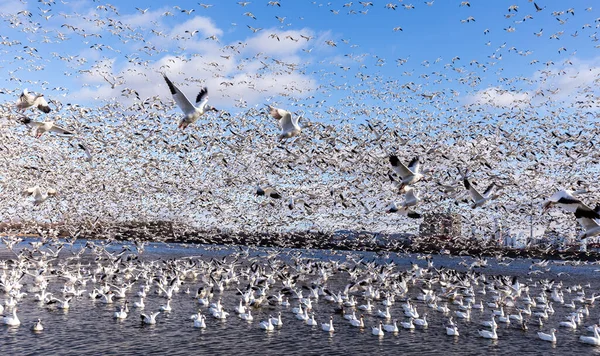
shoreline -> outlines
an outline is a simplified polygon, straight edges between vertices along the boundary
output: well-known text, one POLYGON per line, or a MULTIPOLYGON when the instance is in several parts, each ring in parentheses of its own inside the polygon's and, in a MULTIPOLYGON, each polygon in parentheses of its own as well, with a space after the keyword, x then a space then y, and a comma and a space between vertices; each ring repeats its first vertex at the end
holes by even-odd
MULTIPOLYGON (((558 250, 552 247, 532 247, 520 249, 499 246, 489 241, 478 241, 456 238, 452 239, 433 237, 422 237, 406 234, 387 235, 378 233, 345 231, 332 232, 302 231, 281 233, 267 232, 243 232, 229 233, 218 229, 206 230, 176 229, 172 223, 157 222, 140 224, 124 224, 109 228, 96 226, 91 229, 85 228, 77 230, 76 235, 78 239, 92 239, 126 241, 137 241, 218 245, 284 248, 299 248, 348 251, 366 251, 378 253, 392 252, 405 253, 447 254, 455 256, 499 257, 516 258, 533 258, 555 260, 572 260, 593 261, 600 260, 600 253, 596 251, 583 252, 576 249, 558 250)), ((9 235, 36 238, 43 238, 38 231, 19 226, 1 226, 0 236, 9 235)), ((72 234, 58 226, 54 226, 50 238, 72 239, 72 234)))

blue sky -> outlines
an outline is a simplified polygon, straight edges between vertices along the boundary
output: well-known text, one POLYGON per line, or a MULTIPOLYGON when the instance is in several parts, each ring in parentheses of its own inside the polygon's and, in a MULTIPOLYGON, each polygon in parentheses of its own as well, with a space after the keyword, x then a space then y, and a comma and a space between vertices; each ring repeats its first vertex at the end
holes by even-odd
POLYGON ((394 90, 414 106, 433 93, 458 105, 486 100, 497 105, 514 105, 516 100, 531 102, 535 90, 547 91, 547 95, 536 97, 543 102, 553 95, 560 100, 575 100, 579 86, 591 87, 598 73, 598 44, 595 40, 598 11, 593 8, 594 1, 536 1, 543 10, 538 12, 531 1, 470 1, 470 6, 461 6, 461 1, 434 1, 430 7, 423 1, 403 1, 373 2, 374 6, 348 1, 315 2, 280 0, 280 6, 270 5, 268 1, 251 1, 244 7, 237 1, 212 1, 207 9, 194 1, 163 2, 159 1, 129 1, 114 7, 103 1, 24 2, 9 0, 0 5, 3 41, 0 67, 11 74, 0 79, 1 86, 7 93, 0 98, 11 102, 24 87, 58 100, 92 106, 114 99, 128 103, 135 100, 134 96, 122 96, 123 90, 135 90, 143 99, 156 95, 168 100, 168 91, 158 72, 166 71, 192 97, 201 85, 208 85, 212 103, 230 110, 270 102, 296 101, 295 105, 311 106, 324 99, 329 106, 352 95, 351 89, 369 89, 375 93, 366 99, 379 106, 383 83, 390 81, 389 90, 394 90), (551 75, 543 81, 537 79, 542 71, 550 71, 551 75), (507 11, 511 5, 518 5, 517 11, 507 11), (395 10, 387 9, 386 4, 397 5, 395 10), (567 76, 557 76, 564 69, 567 76), (181 11, 194 9, 189 15, 181 11), (475 21, 463 22, 471 16, 475 21))

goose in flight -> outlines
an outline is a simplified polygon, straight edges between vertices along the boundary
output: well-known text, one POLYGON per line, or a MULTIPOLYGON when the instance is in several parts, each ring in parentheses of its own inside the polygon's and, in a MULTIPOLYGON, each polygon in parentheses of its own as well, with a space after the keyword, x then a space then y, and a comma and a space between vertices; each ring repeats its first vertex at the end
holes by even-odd
POLYGON ((587 192, 584 190, 566 190, 561 190, 555 193, 543 203, 542 208, 544 212, 554 206, 557 206, 569 212, 575 213, 577 218, 577 216, 595 219, 599 219, 600 215, 598 211, 592 209, 574 196, 587 192))
POLYGON ((400 191, 403 191, 405 186, 414 184, 420 180, 424 177, 420 172, 420 167, 421 165, 420 158, 418 157, 413 158, 408 165, 408 167, 401 162, 396 155, 390 155, 389 160, 391 164, 393 169, 400 178, 401 180, 400 191))
POLYGON ((171 82, 165 74, 162 74, 176 103, 183 112, 184 116, 180 121, 178 128, 184 129, 189 125, 196 121, 208 111, 213 111, 217 112, 218 110, 208 105, 208 91, 207 87, 203 87, 196 97, 196 104, 200 103, 197 107, 192 104, 188 98, 171 82))
POLYGON ((398 207, 398 205, 394 202, 392 202, 388 207, 386 211, 388 212, 386 213, 398 213, 402 215, 406 216, 410 218, 415 219, 421 218, 421 214, 418 213, 413 210, 403 206, 402 207, 398 207))
POLYGON ((17 109, 23 111, 31 107, 35 107, 45 113, 50 113, 51 109, 45 99, 43 94, 39 94, 35 95, 36 94, 29 93, 27 89, 24 89, 22 93, 17 101, 16 105, 17 109))
POLYGON ((475 208, 483 206, 486 202, 490 200, 494 200, 501 195, 497 193, 496 194, 492 194, 496 186, 494 182, 489 185, 486 189, 483 194, 479 193, 472 185, 468 179, 468 173, 466 172, 463 173, 459 167, 459 172, 463 178, 463 183, 465 187, 468 191, 473 201, 471 208, 475 209, 475 208))
POLYGON ((578 237, 581 240, 591 237, 596 236, 600 234, 600 225, 594 220, 600 211, 600 204, 595 209, 590 211, 581 209, 575 210, 575 216, 580 225, 582 226, 585 231, 581 233, 578 237))
POLYGON ((270 186, 262 187, 259 185, 256 190, 256 195, 269 197, 274 199, 278 199, 282 198, 280 193, 276 191, 276 189, 270 186))
POLYGON ((289 138, 294 137, 300 134, 301 129, 298 123, 299 119, 298 117, 292 117, 291 112, 283 109, 273 107, 269 105, 269 114, 274 118, 278 120, 279 126, 282 131, 278 138, 280 140, 289 138))
POLYGON ((29 188, 25 189, 22 193, 23 196, 29 197, 33 197, 33 202, 35 205, 39 205, 45 201, 49 198, 55 196, 58 192, 54 189, 48 189, 45 194, 43 193, 42 192, 39 186, 29 188))
POLYGON ((36 122, 27 117, 23 117, 21 120, 22 123, 27 125, 31 127, 32 131, 31 131, 33 135, 37 138, 41 137, 45 132, 53 132, 59 135, 64 136, 74 136, 73 132, 65 129, 54 124, 55 123, 50 121, 40 122, 36 122))

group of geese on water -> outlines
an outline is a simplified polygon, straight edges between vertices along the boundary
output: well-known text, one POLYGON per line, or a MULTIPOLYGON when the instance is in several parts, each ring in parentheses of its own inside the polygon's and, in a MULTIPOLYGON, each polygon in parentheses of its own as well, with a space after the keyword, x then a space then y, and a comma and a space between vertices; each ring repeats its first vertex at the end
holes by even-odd
MULTIPOLYGON (((206 316, 225 322, 232 313, 242 320, 253 323, 257 315, 268 315, 267 319, 258 321, 257 327, 269 331, 284 327, 284 323, 303 323, 329 333, 357 328, 381 337, 388 333, 396 334, 403 330, 441 328, 447 335, 456 337, 473 334, 473 326, 480 324, 487 328, 476 330, 480 338, 497 339, 500 325, 506 326, 503 338, 509 338, 512 332, 527 332, 531 326, 539 327, 538 339, 557 343, 556 329, 579 330, 582 323, 590 318, 600 294, 591 293, 591 286, 568 285, 563 281, 544 279, 521 281, 516 277, 485 274, 473 264, 466 271, 434 266, 431 255, 417 256, 427 264, 422 267, 416 261, 406 268, 393 262, 378 262, 350 253, 341 254, 345 260, 315 259, 296 251, 268 250, 252 252, 248 249, 229 249, 228 256, 222 258, 184 257, 160 260, 147 260, 124 244, 121 250, 109 249, 110 243, 88 241, 85 245, 67 252, 63 241, 61 256, 51 247, 61 242, 30 242, 31 248, 9 246, 16 258, 0 261, 0 287, 5 295, 3 323, 12 327, 21 325, 17 312, 21 305, 29 305, 28 315, 38 315, 31 327, 36 333, 44 330, 41 314, 54 310, 67 311, 71 308, 92 308, 96 305, 118 305, 112 315, 115 320, 128 319, 132 308, 136 310, 143 325, 161 324, 160 315, 196 303, 196 310, 190 317, 193 328, 211 328, 206 316), (561 321, 552 316, 556 313, 567 318, 561 321)), ((599 325, 586 327, 593 335, 580 334, 579 341, 600 346, 599 325)), ((547 260, 535 264, 548 265, 547 260)))

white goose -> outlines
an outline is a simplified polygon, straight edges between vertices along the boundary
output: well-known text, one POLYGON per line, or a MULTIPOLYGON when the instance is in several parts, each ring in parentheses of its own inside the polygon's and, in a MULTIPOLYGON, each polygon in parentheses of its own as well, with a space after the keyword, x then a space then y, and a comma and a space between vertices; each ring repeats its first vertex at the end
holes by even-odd
POLYGON ((12 316, 4 316, 3 318, 3 322, 5 325, 12 326, 17 326, 21 323, 16 313, 18 308, 16 308, 16 307, 12 309, 12 316))
POLYGON ((564 327, 572 329, 576 329, 577 328, 577 324, 575 321, 575 316, 573 315, 571 315, 569 321, 561 321, 559 324, 560 327, 564 327))
POLYGON ((405 329, 415 329, 415 327, 413 323, 413 318, 409 318, 409 321, 407 322, 401 322, 401 326, 405 329))
POLYGON ((411 185, 421 180, 424 176, 420 172, 420 158, 418 157, 413 158, 408 165, 408 167, 403 164, 396 155, 390 155, 389 160, 395 173, 400 177, 400 184, 399 188, 402 192, 406 185, 411 185))
POLYGON ((301 129, 298 123, 299 119, 298 117, 292 117, 291 112, 283 109, 273 107, 269 105, 269 114, 278 121, 281 132, 277 139, 281 140, 293 137, 300 135, 301 129))
POLYGON ((491 331, 485 330, 478 330, 479 335, 484 338, 489 339, 497 340, 498 338, 498 336, 496 332, 497 327, 493 327, 491 331))
POLYGON ((465 187, 468 191, 473 201, 471 208, 475 209, 475 208, 483 206, 487 201, 495 199, 499 197, 499 194, 492 194, 495 187, 495 183, 491 183, 486 189, 483 194, 480 194, 472 185, 469 181, 468 178, 464 177, 463 182, 465 187))
POLYGON ((44 329, 44 328, 41 322, 41 319, 38 319, 34 324, 32 327, 32 330, 36 332, 43 331, 44 329))
POLYGON ((547 333, 539 332, 537 333, 538 337, 542 340, 547 341, 554 343, 556 343, 557 340, 555 335, 556 331, 556 329, 552 328, 549 334, 547 333))
POLYGON ((35 95, 29 92, 25 88, 17 101, 16 106, 17 109, 22 111, 28 109, 26 108, 35 107, 45 113, 49 113, 51 110, 46 100, 45 99, 43 94, 39 94, 35 95))
POLYGON ((115 311, 114 315, 112 316, 116 319, 122 320, 127 318, 129 310, 128 307, 128 302, 126 301, 124 305, 125 306, 120 306, 118 311, 115 311))
POLYGON ((354 327, 363 328, 364 328, 364 316, 361 314, 359 319, 351 319, 350 321, 350 325, 354 327))
POLYGON ((372 327, 372 335, 376 336, 380 336, 380 337, 384 336, 384 333, 382 321, 380 321, 378 326, 376 327, 372 327))
POLYGON ((574 196, 587 192, 584 190, 562 190, 555 193, 550 197, 543 203, 542 208, 544 212, 554 206, 557 206, 569 212, 576 213, 574 212, 579 211, 583 214, 591 214, 587 217, 598 219, 600 217, 599 213, 589 207, 580 200, 574 196))
POLYGON ((44 133, 48 132, 52 132, 61 136, 70 137, 74 137, 74 132, 68 130, 56 125, 52 121, 36 122, 32 121, 29 117, 23 117, 21 120, 22 123, 27 125, 31 127, 31 134, 37 138, 41 137, 44 133))
MULTIPOLYGON (((28 188, 24 190, 23 189, 22 195, 26 197, 32 197, 33 199, 33 203, 34 205, 38 205, 44 202, 51 197, 52 197, 56 196, 57 192, 57 191, 53 189, 49 189, 44 193, 43 194, 39 186, 35 186, 35 187, 28 188)), ((52 293, 47 293, 50 294, 52 293)))
POLYGON ((581 343, 582 342, 588 344, 599 346, 600 344, 600 335, 598 331, 598 325, 595 325, 593 332, 594 332, 594 336, 587 336, 581 335, 579 339, 581 343))
POLYGON ((138 302, 134 302, 133 306, 134 308, 143 309, 145 308, 144 299, 144 297, 140 297, 140 301, 138 302))
POLYGON ((389 324, 383 325, 383 329, 388 332, 393 333, 398 333, 399 331, 399 329, 397 325, 397 320, 394 320, 392 324, 389 324))
POLYGON ((248 311, 245 313, 243 313, 239 314, 239 317, 244 320, 247 321, 253 321, 254 319, 251 313, 251 311, 249 308, 248 311))
POLYGON ((321 324, 322 330, 326 332, 330 332, 331 333, 335 331, 333 324, 333 316, 330 316, 329 322, 321 324))
POLYGON ((261 329, 263 329, 267 331, 270 331, 274 330, 274 326, 271 321, 272 317, 271 314, 267 320, 268 321, 261 321, 259 325, 261 329))
POLYGON ((157 312, 147 315, 143 313, 140 316, 143 324, 152 325, 156 324, 156 318, 160 313, 161 312, 157 312))
POLYGON ((180 121, 178 128, 184 129, 188 126, 196 121, 208 111, 219 111, 213 107, 207 105, 208 99, 207 95, 209 90, 206 87, 202 88, 196 98, 196 103, 200 103, 198 107, 194 106, 189 100, 168 78, 165 74, 162 74, 176 103, 183 112, 184 116, 180 121))
MULTIPOLYGON (((271 323, 275 326, 282 326, 283 324, 281 317, 281 312, 278 312, 278 314, 277 318, 271 318, 271 323)), ((314 315, 313 316, 314 318, 314 315)))
POLYGON ((194 328, 202 328, 202 329, 206 328, 206 324, 204 315, 198 315, 198 317, 194 320, 193 325, 194 328))
POLYGON ((314 317, 314 313, 311 313, 311 314, 310 318, 305 321, 306 325, 311 326, 317 326, 318 324, 314 317))

